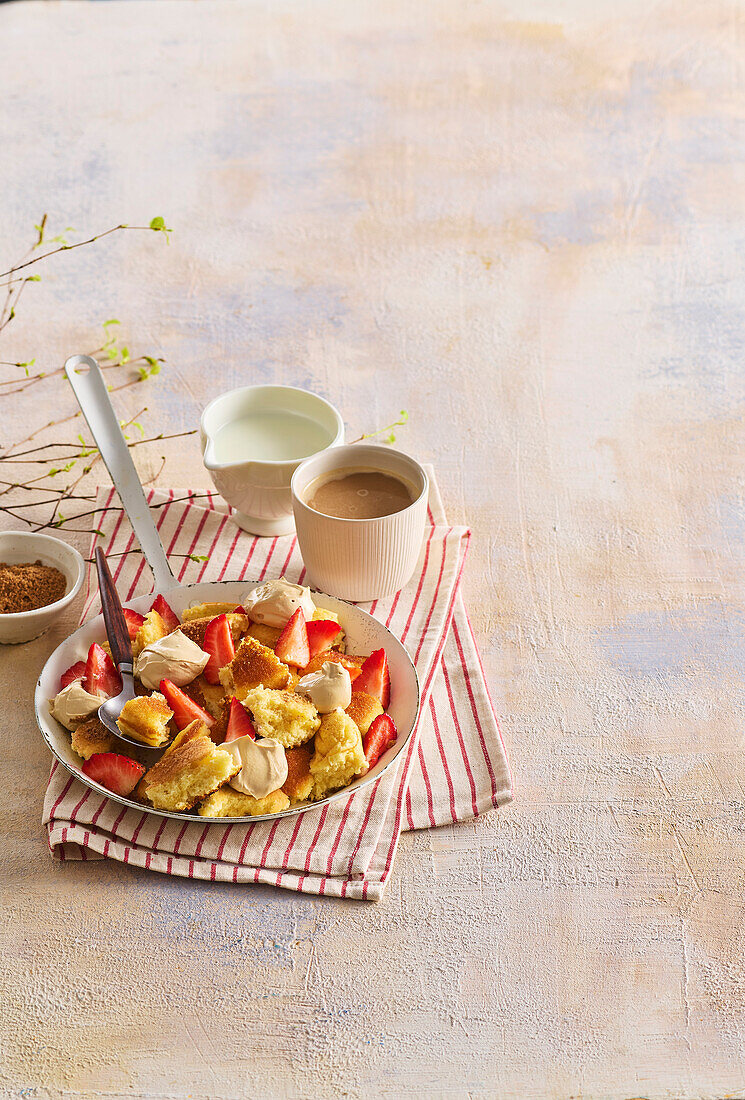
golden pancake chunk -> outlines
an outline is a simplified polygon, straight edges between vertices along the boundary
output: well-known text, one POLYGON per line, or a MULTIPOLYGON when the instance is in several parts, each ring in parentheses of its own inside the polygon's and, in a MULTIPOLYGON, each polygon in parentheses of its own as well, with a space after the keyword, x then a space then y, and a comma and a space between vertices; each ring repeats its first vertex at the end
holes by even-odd
POLYGON ((332 620, 338 623, 340 618, 336 612, 320 607, 316 607, 312 616, 313 620, 324 621, 332 620))
POLYGON ((105 727, 95 713, 76 727, 72 733, 72 747, 75 752, 86 760, 97 753, 110 752, 116 740, 115 736, 105 727))
POLYGON ((233 817, 256 816, 267 814, 280 813, 289 807, 289 800, 282 790, 276 790, 260 800, 235 790, 228 786, 224 786, 209 796, 201 805, 198 810, 199 816, 210 817, 233 817))
POLYGON ((178 746, 167 752, 160 759, 143 777, 137 788, 137 794, 148 801, 157 809, 179 812, 190 809, 219 788, 240 770, 240 763, 235 761, 231 754, 214 745, 205 727, 197 722, 193 724, 202 727, 192 731, 188 737, 183 736, 191 726, 180 734, 181 740, 178 746))
POLYGON ((234 602, 204 602, 185 609, 182 614, 182 619, 184 623, 192 620, 205 618, 208 620, 224 613, 232 612, 238 604, 234 602))
POLYGON ((137 656, 145 647, 167 636, 169 631, 158 612, 153 610, 147 614, 132 643, 132 653, 133 657, 137 656))
POLYGON ((253 637, 262 644, 273 650, 277 642, 282 631, 281 630, 262 623, 251 623, 247 632, 249 636, 253 637))
POLYGON ((209 736, 209 731, 204 723, 200 719, 196 719, 179 732, 171 743, 164 751, 160 759, 162 760, 184 744, 200 737, 209 736))
POLYGON ((315 752, 310 764, 310 770, 314 780, 312 796, 317 800, 332 792, 349 784, 353 778, 366 770, 367 764, 363 749, 361 734, 355 722, 344 711, 336 710, 324 716, 315 739, 315 752))
POLYGON ((285 750, 288 769, 288 777, 281 789, 290 799, 291 804, 304 801, 310 797, 313 787, 313 777, 310 771, 310 764, 313 754, 313 748, 310 743, 285 750))
MULTIPOLYGON (((178 733, 172 742, 165 749, 159 761, 160 762, 177 748, 190 741, 195 740, 200 737, 209 736, 209 732, 206 727, 199 719, 195 720, 178 733)), ((146 772, 136 787, 134 794, 142 801, 146 801, 145 788, 145 783, 150 772, 146 772)))
POLYGON ((289 679, 289 669, 272 651, 252 637, 248 636, 242 640, 230 665, 224 667, 219 672, 221 683, 229 695, 235 695, 240 701, 244 700, 248 691, 261 685, 273 688, 285 688, 289 679))
POLYGON ((168 725, 173 714, 162 694, 155 692, 148 696, 138 696, 126 702, 117 721, 117 725, 123 734, 152 747, 159 747, 166 744, 172 736, 168 725))
POLYGON ((320 725, 320 717, 313 703, 303 696, 287 691, 276 690, 259 686, 246 692, 241 702, 250 709, 258 737, 272 737, 287 749, 304 743, 312 737, 320 725))
POLYGON ((353 691, 350 705, 346 708, 346 712, 356 723, 363 737, 366 735, 374 719, 383 713, 383 707, 378 699, 362 691, 353 691))

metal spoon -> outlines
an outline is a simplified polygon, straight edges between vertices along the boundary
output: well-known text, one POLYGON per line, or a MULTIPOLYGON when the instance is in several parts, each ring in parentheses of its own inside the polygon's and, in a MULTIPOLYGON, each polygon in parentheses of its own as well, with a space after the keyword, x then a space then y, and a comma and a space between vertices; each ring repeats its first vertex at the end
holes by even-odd
POLYGON ((103 725, 119 739, 141 750, 154 749, 122 733, 117 722, 125 703, 136 697, 135 684, 133 674, 133 661, 129 634, 119 598, 103 550, 96 546, 95 558, 103 616, 113 662, 120 674, 122 682, 122 689, 119 694, 106 700, 99 708, 98 716, 103 725))

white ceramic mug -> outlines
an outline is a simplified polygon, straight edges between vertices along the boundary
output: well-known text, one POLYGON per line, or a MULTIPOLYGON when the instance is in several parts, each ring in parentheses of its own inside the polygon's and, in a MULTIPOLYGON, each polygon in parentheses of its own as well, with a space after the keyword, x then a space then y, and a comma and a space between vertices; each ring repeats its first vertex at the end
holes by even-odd
POLYGON ((292 478, 292 498, 298 541, 311 587, 346 600, 367 601, 387 596, 401 589, 409 580, 417 563, 424 535, 429 489, 428 478, 423 468, 409 456, 385 446, 361 444, 352 444, 336 447, 307 459, 299 465, 292 478), (306 503, 307 489, 318 479, 340 470, 361 468, 379 471, 401 479, 413 489, 413 503, 398 512, 373 519, 349 519, 334 517, 316 511, 306 503))
POLYGON ((320 436, 324 441, 323 450, 343 443, 344 427, 340 414, 330 403, 309 391, 287 386, 262 385, 245 387, 226 392, 215 399, 205 408, 201 418, 200 431, 203 460, 217 490, 234 510, 233 517, 237 524, 250 533, 266 536, 287 534, 293 530, 293 515, 290 482, 294 472, 308 453, 292 458, 271 460, 259 457, 235 461, 218 460, 215 448, 215 436, 228 425, 254 413, 289 413, 309 419, 321 429, 320 436))

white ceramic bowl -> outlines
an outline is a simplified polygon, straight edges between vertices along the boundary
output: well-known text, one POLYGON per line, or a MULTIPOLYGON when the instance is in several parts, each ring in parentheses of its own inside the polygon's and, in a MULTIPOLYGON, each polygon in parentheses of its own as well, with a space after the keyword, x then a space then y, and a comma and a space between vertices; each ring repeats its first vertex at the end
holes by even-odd
POLYGON ((229 423, 251 414, 286 412, 305 417, 322 427, 327 449, 343 442, 344 426, 339 412, 328 402, 311 392, 294 387, 261 385, 241 388, 220 395, 206 407, 201 417, 200 430, 203 460, 218 491, 235 511, 233 517, 238 525, 250 533, 266 536, 287 534, 293 530, 293 518, 290 482, 294 472, 307 453, 290 460, 257 460, 226 462, 217 460, 214 443, 216 434, 229 423))
POLYGON ((409 580, 416 565, 423 539, 429 491, 428 478, 423 468, 410 456, 385 446, 360 444, 352 444, 337 447, 307 459, 298 466, 291 483, 293 505, 298 541, 310 585, 348 601, 368 601, 389 595, 401 589, 409 580), (342 519, 317 512, 305 503, 305 492, 316 479, 339 470, 357 468, 370 469, 397 476, 410 484, 415 492, 412 504, 399 512, 373 519, 342 519))
MULTIPOLYGON (((37 722, 48 747, 65 768, 90 788, 125 806, 157 816, 198 822, 203 825, 213 820, 222 825, 234 821, 255 822, 293 816, 305 810, 314 810, 367 786, 397 761, 401 760, 416 725, 420 703, 418 678, 412 661, 404 646, 382 623, 365 612, 324 594, 313 593, 316 605, 336 612, 345 631, 350 652, 369 653, 379 648, 385 648, 391 679, 391 698, 388 710, 397 726, 398 738, 368 773, 356 779, 347 787, 317 802, 300 805, 276 814, 258 817, 206 819, 194 812, 176 814, 156 809, 114 794, 81 772, 82 760, 72 751, 70 733, 51 716, 49 701, 57 693, 62 672, 75 662, 84 658, 92 641, 102 642, 107 634, 101 615, 88 621, 56 648, 45 664, 36 686, 35 703, 37 722)), ((203 583, 165 591, 164 596, 179 616, 192 604, 215 600, 241 602, 256 584, 244 581, 224 582, 203 583)), ((154 600, 151 593, 128 601, 126 606, 145 614, 154 600)))
POLYGON ((85 564, 79 552, 64 542, 52 536, 28 532, 0 531, 0 562, 15 564, 39 561, 43 564, 57 568, 64 574, 67 582, 66 592, 60 600, 39 609, 0 615, 0 644, 16 644, 28 641, 44 633, 52 624, 55 619, 75 598, 81 588, 85 573, 85 564))

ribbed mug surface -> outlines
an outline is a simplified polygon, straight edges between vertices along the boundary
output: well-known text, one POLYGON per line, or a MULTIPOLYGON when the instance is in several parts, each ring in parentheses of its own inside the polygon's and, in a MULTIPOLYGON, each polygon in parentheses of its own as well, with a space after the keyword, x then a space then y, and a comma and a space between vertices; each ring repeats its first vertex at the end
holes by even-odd
POLYGON ((292 479, 293 508, 298 540, 309 582, 312 587, 343 599, 360 602, 381 598, 400 590, 410 578, 415 568, 423 540, 428 496, 428 479, 422 467, 409 456, 382 446, 354 444, 338 447, 305 460, 298 468, 292 479), (416 495, 411 505, 391 515, 369 519, 344 519, 317 512, 305 503, 304 495, 308 487, 319 478, 346 469, 371 469, 402 478, 415 489, 416 495))

